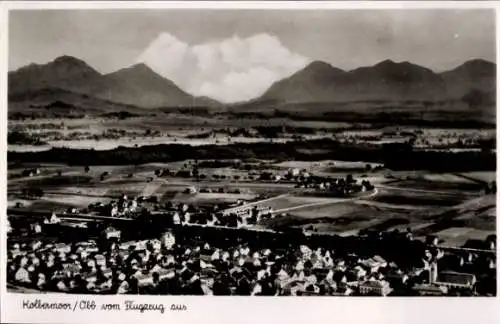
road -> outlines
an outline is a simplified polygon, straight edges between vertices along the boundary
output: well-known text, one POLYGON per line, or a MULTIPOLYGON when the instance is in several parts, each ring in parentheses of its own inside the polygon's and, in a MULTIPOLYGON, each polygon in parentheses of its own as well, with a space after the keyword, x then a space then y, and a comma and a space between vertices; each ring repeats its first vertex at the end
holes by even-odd
POLYGON ((226 209, 221 212, 224 214, 228 214, 234 211, 242 208, 246 208, 253 207, 253 206, 261 204, 275 200, 285 197, 289 196, 291 194, 284 194, 280 195, 262 200, 257 201, 246 204, 239 206, 226 209))
MULTIPOLYGON (((90 197, 95 198, 106 198, 117 199, 121 196, 105 195, 89 194, 85 193, 75 192, 71 192, 51 191, 44 191, 44 195, 49 195, 70 196, 90 197)), ((8 191, 9 196, 10 195, 15 194, 19 195, 23 192, 19 191, 12 191, 8 191)))
MULTIPOLYGON (((62 220, 81 221, 132 221, 132 219, 127 218, 123 218, 104 216, 95 215, 89 214, 85 214, 77 213, 79 214, 68 213, 63 214, 56 214, 57 217, 62 220)), ((16 209, 7 209, 7 215, 12 218, 17 217, 36 217, 42 219, 47 218, 53 214, 50 212, 39 212, 31 211, 16 209)))
POLYGON ((204 186, 212 188, 213 187, 224 187, 226 186, 242 188, 259 188, 268 189, 275 188, 286 189, 286 188, 293 189, 295 184, 289 183, 265 182, 250 182, 242 181, 238 182, 218 181, 210 181, 206 180, 198 181, 191 181, 187 180, 183 181, 179 181, 178 178, 172 178, 173 180, 169 180, 168 183, 169 185, 182 186, 204 186))

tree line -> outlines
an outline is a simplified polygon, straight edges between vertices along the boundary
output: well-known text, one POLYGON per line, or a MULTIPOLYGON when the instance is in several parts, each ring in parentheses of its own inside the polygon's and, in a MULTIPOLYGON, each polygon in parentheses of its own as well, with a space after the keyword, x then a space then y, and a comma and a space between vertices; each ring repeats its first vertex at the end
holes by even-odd
POLYGON ((157 162, 170 162, 186 160, 219 159, 243 159, 294 160, 310 161, 317 160, 353 160, 384 164, 387 168, 395 170, 427 170, 437 172, 462 172, 476 170, 496 170, 496 157, 494 152, 489 149, 485 149, 480 152, 474 151, 453 152, 449 151, 426 151, 413 149, 411 143, 395 144, 387 144, 382 147, 373 145, 343 143, 329 139, 319 139, 321 140, 302 141, 283 143, 237 143, 224 146, 212 145, 196 146, 177 144, 166 144, 137 147, 120 147, 110 150, 58 148, 39 152, 8 152, 8 163, 31 163, 38 162, 65 163, 69 165, 118 165, 141 164, 157 162))

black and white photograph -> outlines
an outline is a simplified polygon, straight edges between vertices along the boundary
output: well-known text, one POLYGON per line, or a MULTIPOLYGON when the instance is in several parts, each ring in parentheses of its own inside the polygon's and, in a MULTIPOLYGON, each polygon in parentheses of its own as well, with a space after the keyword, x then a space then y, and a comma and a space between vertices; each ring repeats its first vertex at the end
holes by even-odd
POLYGON ((454 297, 497 297, 496 212, 496 31, 495 8, 303 9, 292 10, 211 8, 59 9, 25 9, 8 10, 6 74, 6 203, 2 229, 7 231, 2 268, 7 294, 41 294, 157 296, 340 297, 454 297))

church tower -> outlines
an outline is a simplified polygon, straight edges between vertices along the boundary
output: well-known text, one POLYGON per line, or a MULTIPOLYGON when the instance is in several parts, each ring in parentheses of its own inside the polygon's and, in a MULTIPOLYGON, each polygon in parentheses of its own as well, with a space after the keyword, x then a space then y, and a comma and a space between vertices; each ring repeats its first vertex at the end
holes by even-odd
POLYGON ((437 281, 438 273, 438 268, 436 260, 432 260, 430 264, 429 271, 429 283, 432 284, 436 282, 437 281))

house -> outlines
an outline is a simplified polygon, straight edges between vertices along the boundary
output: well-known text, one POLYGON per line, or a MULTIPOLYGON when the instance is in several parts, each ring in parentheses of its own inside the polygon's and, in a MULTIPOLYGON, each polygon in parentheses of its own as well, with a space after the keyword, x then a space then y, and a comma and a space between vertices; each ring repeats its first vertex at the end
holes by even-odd
POLYGON ((387 267, 387 261, 380 256, 379 255, 375 255, 372 259, 379 264, 380 267, 387 267))
POLYGON ((189 186, 191 187, 186 188, 184 192, 184 193, 189 194, 195 194, 197 191, 195 187, 193 186, 189 186))
POLYGON ((377 272, 379 269, 387 266, 387 262, 381 257, 377 255, 369 259, 361 261, 360 264, 369 269, 371 273, 377 272))
POLYGON ((488 266, 488 268, 492 269, 496 269, 496 263, 494 258, 491 258, 487 260, 488 266))
POLYGON ((71 246, 64 243, 56 243, 54 246, 57 252, 60 253, 69 253, 71 250, 71 246))
POLYGON ((373 280, 369 280, 364 282, 359 286, 359 290, 362 295, 370 295, 387 296, 392 290, 388 282, 386 281, 373 280))
POLYGON ((348 271, 347 276, 348 274, 348 281, 350 277, 354 279, 354 280, 358 280, 365 276, 366 276, 367 272, 368 271, 364 270, 361 266, 357 266, 352 269, 348 271))
POLYGON ((102 173, 100 177, 101 181, 105 179, 110 176, 110 173, 106 171, 102 173))
POLYGON ((175 212, 173 216, 173 222, 175 225, 179 225, 181 222, 181 218, 179 212, 175 212))
POLYGON ((109 227, 104 230, 104 233, 103 233, 106 239, 117 238, 115 239, 120 239, 121 235, 121 231, 118 230, 112 227, 109 227))
POLYGON ((489 235, 486 239, 486 243, 489 249, 491 250, 495 250, 496 248, 496 235, 489 235))
POLYGON ((333 294, 333 296, 349 296, 353 294, 354 293, 353 289, 352 289, 346 285, 339 285, 336 290, 333 294))
POLYGON ((402 284, 406 283, 406 282, 409 278, 409 276, 401 270, 400 269, 396 270, 395 269, 391 269, 386 275, 387 280, 393 283, 402 284))
POLYGON ((7 225, 6 223, 7 231, 7 233, 11 233, 13 229, 11 225, 9 220, 6 218, 7 225))
POLYGON ((184 221, 183 223, 185 224, 190 223, 191 215, 189 212, 185 212, 184 215, 184 221))
POLYGON ((430 284, 417 284, 419 285, 415 285, 412 289, 416 292, 421 296, 443 296, 447 294, 448 293, 448 289, 446 286, 442 286, 430 284))
POLYGON ((437 236, 433 235, 428 235, 426 238, 426 242, 428 245, 437 246, 439 242, 439 238, 437 236))
POLYGON ((28 176, 31 177, 35 175, 35 170, 31 169, 27 169, 22 172, 22 176, 26 176, 24 177, 28 176))
POLYGON ((110 215, 111 217, 115 217, 118 216, 118 206, 112 206, 110 211, 110 215))
POLYGON ((309 178, 311 176, 309 172, 308 173, 306 169, 303 169, 301 172, 301 176, 304 178, 309 178))
POLYGON ((44 220, 44 224, 56 224, 60 222, 60 220, 56 215, 55 213, 52 213, 50 217, 51 218, 48 218, 44 220))
POLYGON ((40 224, 36 223, 37 224, 31 224, 30 226, 31 230, 35 233, 40 233, 42 232, 42 228, 41 228, 40 224))
POLYGON ((128 207, 131 212, 133 212, 137 209, 138 203, 137 205, 137 201, 136 199, 129 201, 128 207))
POLYGON ((437 284, 452 288, 459 288, 472 289, 476 282, 476 278, 474 274, 456 272, 452 271, 444 271, 440 272, 437 278, 436 283, 437 284))

